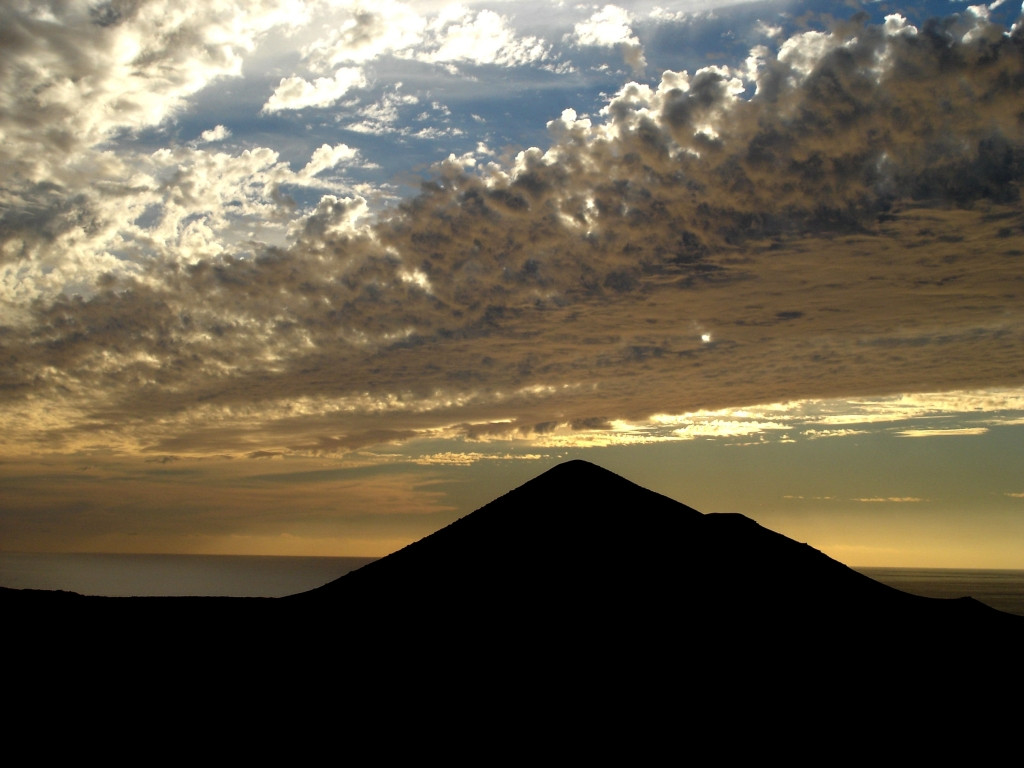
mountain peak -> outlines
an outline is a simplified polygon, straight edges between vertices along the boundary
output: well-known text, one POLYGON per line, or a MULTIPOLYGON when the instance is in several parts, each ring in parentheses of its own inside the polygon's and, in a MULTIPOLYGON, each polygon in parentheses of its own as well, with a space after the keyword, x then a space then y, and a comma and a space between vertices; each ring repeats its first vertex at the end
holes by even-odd
POLYGON ((771 531, 740 514, 704 514, 587 461, 568 461, 552 468, 435 533, 324 586, 285 600, 342 610, 354 622, 373 627, 377 638, 415 626, 431 627, 448 641, 463 634, 486 633, 502 635, 543 632, 560 644, 589 643, 599 634, 605 647, 637 647, 637 642, 660 645, 660 653, 672 653, 670 639, 685 625, 721 649, 747 647, 754 632, 758 645, 786 655, 804 642, 830 643, 840 633, 846 643, 871 643, 879 633, 918 638, 1011 637, 1020 641, 1024 620, 965 601, 944 601, 909 595, 876 582, 808 546, 771 531))
MULTIPOLYGON (((478 713, 505 707, 517 727, 541 707, 559 726, 570 701, 606 723, 608 705, 644 713, 637 724, 645 735, 669 694, 708 710, 709 697, 716 697, 723 712, 732 712, 744 695, 763 704, 778 692, 805 697, 814 713, 825 711, 813 697, 832 687, 835 702, 848 702, 850 686, 860 686, 863 697, 891 688, 900 704, 922 684, 944 693, 951 688, 935 666, 959 664, 956 683, 980 679, 979 664, 988 663, 1001 686, 1024 638, 1024 620, 966 600, 933 600, 899 592, 861 575, 807 545, 770 531, 740 514, 704 514, 588 462, 570 461, 552 468, 439 531, 315 590, 279 600, 74 597, 65 601, 0 593, 13 627, 29 629, 12 658, 28 655, 42 667, 58 656, 69 626, 102 627, 107 634, 86 633, 86 658, 96 670, 137 670, 125 661, 126 647, 137 648, 136 662, 176 662, 181 670, 203 669, 202 680, 219 679, 240 650, 257 643, 259 659, 274 659, 288 672, 286 697, 292 697, 292 680, 314 680, 318 702, 326 690, 348 690, 359 699, 376 687, 391 706, 417 694, 433 709, 447 696, 463 697, 478 713), (162 647, 156 657, 147 643, 123 643, 140 629, 162 647)), ((237 666, 248 678, 256 664, 237 666)))
POLYGON ((508 595, 552 584, 571 571, 599 581, 607 567, 620 560, 661 552, 666 541, 681 535, 681 526, 701 517, 700 513, 663 495, 650 491, 590 462, 575 460, 561 463, 423 539, 305 595, 339 593, 386 587, 396 593, 392 599, 406 601, 407 596, 427 590, 435 594, 449 590, 462 591, 466 579, 508 595))

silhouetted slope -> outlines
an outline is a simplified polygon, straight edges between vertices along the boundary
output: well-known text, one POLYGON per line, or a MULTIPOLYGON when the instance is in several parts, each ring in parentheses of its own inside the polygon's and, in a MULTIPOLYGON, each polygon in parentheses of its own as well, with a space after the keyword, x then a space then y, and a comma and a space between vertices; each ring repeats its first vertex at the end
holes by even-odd
POLYGON ((626 584, 638 585, 648 580, 668 577, 678 562, 672 551, 689 525, 702 517, 698 512, 584 461, 571 461, 558 466, 427 537, 320 588, 306 593, 302 597, 350 601, 385 600, 409 608, 425 604, 446 605, 486 593, 488 605, 503 600, 535 607, 561 599, 607 601, 626 584))
POLYGON ((972 600, 944 601, 909 595, 876 582, 809 547, 767 530, 740 514, 704 514, 589 463, 571 460, 554 468, 424 539, 317 589, 285 600, 329 605, 371 628, 431 625, 435 636, 502 627, 507 634, 538 626, 560 642, 615 635, 618 643, 661 643, 684 627, 729 646, 757 641, 787 645, 790 638, 830 638, 831 642, 886 636, 926 638, 1020 631, 1024 623, 972 600))
MULTIPOLYGON (((822 756, 819 746, 794 743, 793 734, 832 734, 833 746, 909 741, 916 758, 922 746, 904 716, 911 710, 930 724, 959 728, 986 702, 1002 702, 1024 678, 1018 658, 1024 637, 1024 618, 999 613, 971 600, 936 600, 900 593, 738 514, 703 514, 584 461, 563 463, 428 537, 315 590, 286 598, 93 598, 67 593, 0 590, 4 646, 16 684, 9 697, 27 712, 47 712, 55 700, 106 734, 111 716, 93 702, 96 691, 111 692, 118 703, 117 725, 162 723, 223 723, 226 712, 239 712, 268 732, 284 722, 286 732, 345 742, 385 729, 372 748, 387 750, 406 728, 427 723, 447 754, 485 733, 488 749, 561 750, 636 761, 639 756, 662 759, 684 740, 715 755, 771 751, 822 756), (750 739, 754 727, 774 741, 750 739)), ((169 738, 161 729, 153 743, 169 738)))

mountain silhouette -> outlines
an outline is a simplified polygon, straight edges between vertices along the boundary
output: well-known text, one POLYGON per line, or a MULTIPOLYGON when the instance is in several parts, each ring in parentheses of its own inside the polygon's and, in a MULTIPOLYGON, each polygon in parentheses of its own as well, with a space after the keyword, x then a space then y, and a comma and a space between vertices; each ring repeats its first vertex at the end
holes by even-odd
POLYGON ((560 723, 584 724, 591 738, 612 738, 631 755, 636 736, 672 743, 682 717, 692 726, 728 734, 737 722, 839 729, 844 739, 861 730, 864 702, 898 720, 906 706, 944 717, 980 701, 998 701, 1024 678, 1017 656, 1024 640, 1024 618, 1002 613, 969 598, 946 600, 914 596, 883 585, 805 545, 766 529, 741 514, 704 514, 588 462, 569 460, 430 535, 319 588, 284 598, 98 598, 58 592, 0 590, 7 656, 17 668, 33 670, 34 686, 11 695, 47 704, 50 686, 127 691, 157 707, 169 706, 165 691, 206 691, 209 698, 194 703, 216 719, 224 706, 272 711, 281 719, 317 718, 323 734, 339 706, 350 726, 400 709, 414 719, 487 728, 497 743, 536 744, 539 737, 565 739, 560 723))
POLYGON ((1024 676, 1017 660, 1024 636, 1024 618, 1002 613, 969 598, 946 600, 914 596, 881 584, 810 547, 769 530, 741 514, 705 514, 585 461, 569 461, 553 468, 433 534, 323 586, 280 601, 293 607, 306 636, 331 637, 328 612, 345 611, 345 647, 398 672, 397 689, 430 692, 454 689, 484 712, 503 712, 525 699, 538 719, 559 722, 568 707, 587 721, 604 722, 622 732, 674 734, 682 709, 691 723, 715 732, 754 722, 792 728, 794 720, 862 739, 863 702, 871 700, 874 713, 899 718, 905 707, 949 715, 1007 692, 1024 676), (690 703, 665 706, 666 698, 690 703))
POLYGON ((808 546, 766 529, 741 514, 704 514, 590 463, 576 459, 557 466, 433 534, 319 588, 285 599, 297 601, 329 601, 383 622, 389 616, 428 615, 450 621, 530 621, 536 618, 569 631, 577 622, 608 615, 649 623, 675 622, 687 616, 731 629, 765 621, 794 627, 839 625, 869 628, 884 621, 889 632, 896 628, 953 631, 960 625, 1017 626, 1024 623, 969 598, 944 600, 914 596, 876 582, 808 546))

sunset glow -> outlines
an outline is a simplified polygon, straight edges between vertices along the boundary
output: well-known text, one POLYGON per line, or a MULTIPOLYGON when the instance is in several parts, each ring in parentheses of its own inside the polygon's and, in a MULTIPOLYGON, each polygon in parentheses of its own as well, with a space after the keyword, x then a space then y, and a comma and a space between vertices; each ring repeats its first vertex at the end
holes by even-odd
POLYGON ((3 550, 380 556, 424 536, 559 462, 582 457, 704 512, 739 512, 851 565, 1024 568, 1024 122, 1024 17, 1012 3, 635 2, 589 5, 523 2, 68 2, 13 1, 0 8, 0 163, 0 546, 3 550))

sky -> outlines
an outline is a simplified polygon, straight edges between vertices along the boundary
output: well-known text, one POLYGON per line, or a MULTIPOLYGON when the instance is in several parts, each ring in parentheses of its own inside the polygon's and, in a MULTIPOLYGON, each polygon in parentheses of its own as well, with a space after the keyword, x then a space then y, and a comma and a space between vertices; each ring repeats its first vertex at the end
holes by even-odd
POLYGON ((566 459, 584 458, 704 512, 739 512, 852 566, 1024 568, 1024 35, 1020 4, 951 2, 486 2, 131 0, 104 2, 6 0, 0 10, 0 551, 382 556, 423 537, 566 459))

